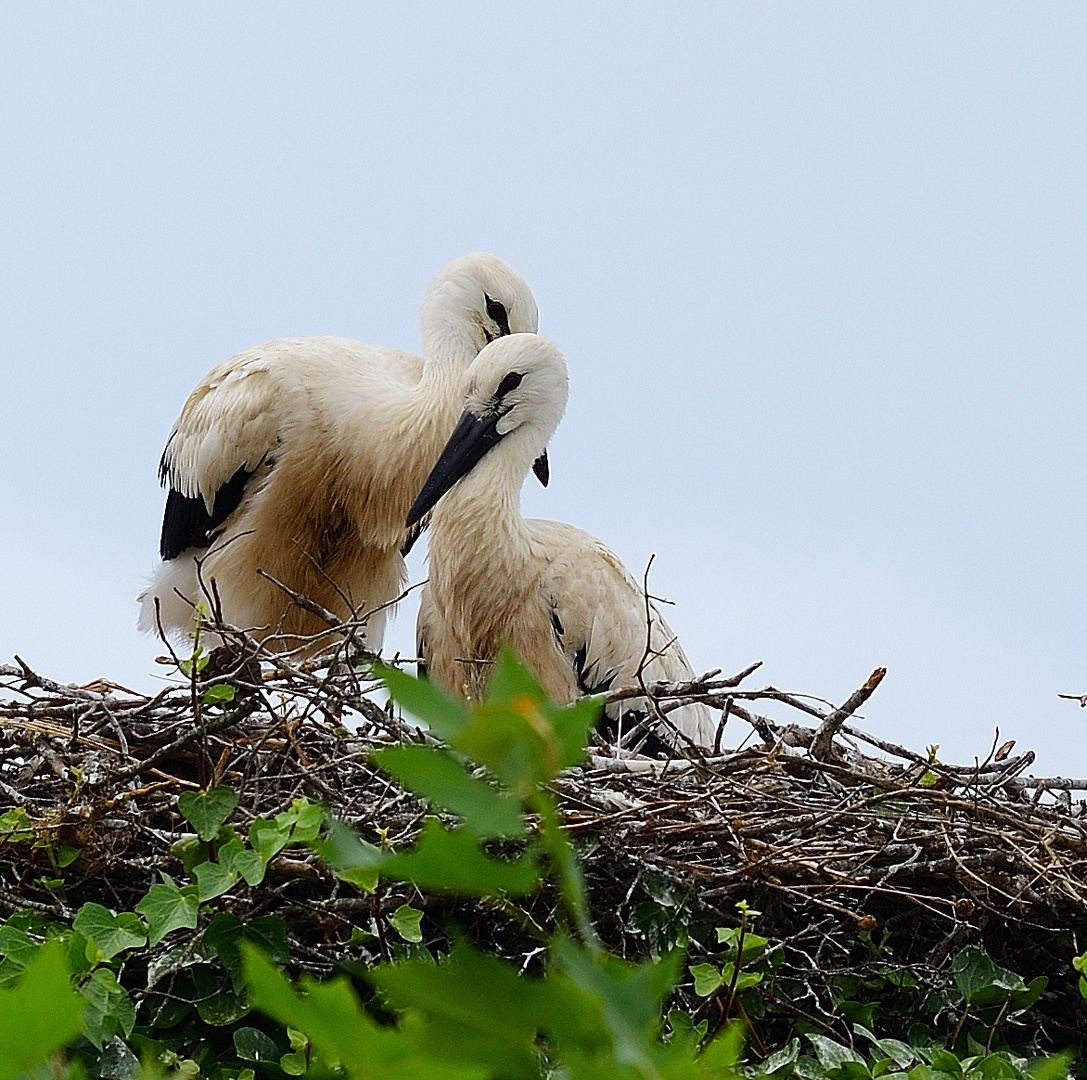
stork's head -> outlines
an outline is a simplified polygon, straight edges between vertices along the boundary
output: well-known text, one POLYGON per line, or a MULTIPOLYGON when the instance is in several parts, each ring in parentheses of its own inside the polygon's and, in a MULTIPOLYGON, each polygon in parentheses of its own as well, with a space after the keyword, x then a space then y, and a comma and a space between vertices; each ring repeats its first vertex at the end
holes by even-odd
POLYGON ((475 252, 456 259, 445 267, 430 285, 420 311, 420 323, 424 355, 428 359, 439 356, 459 359, 465 365, 489 342, 512 333, 536 333, 538 326, 538 311, 533 295, 524 279, 511 267, 496 256, 483 252, 475 252))
POLYGON ((531 466, 543 484, 547 482, 546 446, 563 416, 568 394, 567 368, 561 352, 549 338, 523 333, 499 338, 485 346, 467 370, 464 413, 410 511, 407 525, 413 525, 432 509, 444 493, 486 458, 493 460, 500 455, 510 474, 520 483, 531 466))

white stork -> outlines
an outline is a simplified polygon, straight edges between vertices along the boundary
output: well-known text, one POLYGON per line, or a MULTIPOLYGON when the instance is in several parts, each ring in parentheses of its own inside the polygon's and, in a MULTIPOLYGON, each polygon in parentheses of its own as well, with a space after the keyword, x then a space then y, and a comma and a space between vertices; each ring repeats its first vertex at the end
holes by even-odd
POLYGON ((388 605, 398 596, 406 577, 402 553, 415 537, 405 529, 406 512, 455 424, 462 403, 464 370, 488 341, 513 332, 536 332, 538 317, 534 296, 521 276, 494 255, 473 252, 448 264, 430 285, 420 311, 423 357, 336 337, 278 339, 240 353, 212 370, 190 395, 168 439, 160 464, 160 478, 169 487, 159 548, 162 561, 140 598, 140 629, 181 635, 193 628, 193 603, 219 600, 225 621, 291 648, 300 637, 326 629, 328 624, 296 604, 258 569, 345 620, 372 611, 364 637, 371 648, 380 647, 388 605))
MULTIPOLYGON (((645 683, 693 679, 694 673, 679 643, 658 610, 614 554, 594 537, 565 523, 522 518, 519 492, 530 467, 539 459, 562 416, 567 400, 567 369, 561 353, 550 340, 535 335, 517 334, 489 343, 467 370, 464 413, 409 513, 407 523, 412 526, 432 510, 429 547, 429 582, 423 593, 418 621, 419 656, 426 673, 445 688, 478 699, 502 644, 510 643, 554 701, 569 702, 582 694, 637 686, 639 669, 645 683)), ((668 713, 668 721, 702 747, 712 747, 716 728, 709 708, 692 703, 668 713)), ((608 716, 613 728, 629 727, 630 712, 646 712, 645 700, 626 701, 622 716, 608 716)), ((683 742, 658 721, 655 733, 672 746, 683 742)))

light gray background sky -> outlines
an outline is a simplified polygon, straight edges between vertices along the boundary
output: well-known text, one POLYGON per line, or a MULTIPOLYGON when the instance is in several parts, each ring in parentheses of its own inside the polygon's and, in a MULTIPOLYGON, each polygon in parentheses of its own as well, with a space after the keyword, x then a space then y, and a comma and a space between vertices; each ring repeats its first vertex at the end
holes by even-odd
MULTIPOLYGON (((910 3, 4 5, 0 17, 0 660, 16 652, 54 679, 154 685, 156 644, 136 634, 134 596, 154 561, 163 500, 154 472, 168 428, 192 386, 215 362, 272 336, 330 332, 417 350, 416 312, 427 282, 447 260, 470 249, 493 249, 524 273, 571 368, 571 404, 552 449, 552 488, 526 488, 525 512, 575 522, 603 538, 638 576, 654 551, 653 590, 676 601, 669 616, 698 669, 766 660, 760 680, 840 701, 880 663, 890 672, 865 712, 873 732, 962 761, 987 752, 995 727, 1041 755, 1035 772, 1087 775, 1086 715, 1056 693, 1087 690, 1087 576, 1084 572, 1087 9, 1081 3, 910 3)), ((403 610, 388 643, 410 651, 414 608, 403 610)))

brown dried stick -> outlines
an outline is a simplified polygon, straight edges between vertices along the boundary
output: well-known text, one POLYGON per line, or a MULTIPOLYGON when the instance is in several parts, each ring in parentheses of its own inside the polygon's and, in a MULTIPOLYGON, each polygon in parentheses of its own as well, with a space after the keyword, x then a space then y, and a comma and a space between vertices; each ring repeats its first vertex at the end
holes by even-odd
POLYGON ((834 737, 856 710, 865 703, 878 686, 886 674, 887 668, 881 667, 874 670, 864 685, 855 691, 842 706, 829 714, 816 732, 810 748, 811 755, 819 761, 831 761, 837 757, 833 744, 834 737))
POLYGON ((156 751, 146 758, 127 768, 111 773, 99 782, 99 786, 119 783, 131 778, 144 771, 154 767, 180 749, 208 735, 223 731, 239 723, 258 709, 262 703, 255 697, 248 697, 238 708, 223 716, 192 729, 184 735, 156 751))

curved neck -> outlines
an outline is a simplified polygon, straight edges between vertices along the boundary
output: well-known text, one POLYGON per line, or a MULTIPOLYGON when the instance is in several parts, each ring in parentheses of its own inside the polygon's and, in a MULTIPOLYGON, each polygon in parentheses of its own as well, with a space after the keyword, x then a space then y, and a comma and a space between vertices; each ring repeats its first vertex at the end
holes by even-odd
POLYGON ((434 370, 463 372, 475 358, 486 343, 486 336, 480 327, 475 327, 461 319, 450 319, 428 331, 424 329, 422 337, 423 353, 425 360, 424 374, 434 370))
POLYGON ((526 471, 517 462, 499 454, 489 454, 445 495, 435 508, 431 524, 431 548, 445 556, 446 542, 456 540, 456 548, 467 557, 478 560, 482 552, 501 563, 508 557, 516 558, 528 543, 520 502, 522 486, 526 471))

